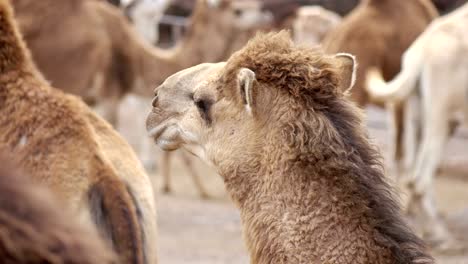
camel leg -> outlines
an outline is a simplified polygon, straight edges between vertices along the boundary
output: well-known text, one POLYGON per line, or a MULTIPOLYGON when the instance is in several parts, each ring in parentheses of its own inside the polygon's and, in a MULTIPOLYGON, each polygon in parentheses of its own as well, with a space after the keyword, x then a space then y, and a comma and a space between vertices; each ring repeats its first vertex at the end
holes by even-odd
POLYGON ((423 235, 432 243, 441 249, 446 248, 453 248, 454 241, 451 236, 439 214, 435 205, 434 197, 432 188, 428 188, 422 194, 414 191, 411 194, 410 201, 408 207, 408 214, 414 219, 418 229, 421 229, 423 235))
POLYGON ((448 241, 452 240, 451 236, 439 216, 433 201, 432 192, 432 185, 435 173, 441 159, 442 153, 448 137, 449 127, 446 119, 444 119, 445 114, 444 109, 441 105, 437 106, 431 105, 433 111, 427 111, 430 109, 425 109, 425 113, 431 113, 431 115, 424 116, 423 129, 423 138, 421 142, 421 146, 416 159, 414 169, 409 179, 409 185, 411 193, 410 204, 410 211, 417 207, 415 211, 418 215, 417 218, 424 219, 420 223, 430 239, 437 242, 448 241))
POLYGON ((397 115, 395 111, 395 104, 389 103, 385 105, 386 108, 387 120, 389 135, 387 139, 387 146, 388 146, 386 154, 386 160, 388 171, 388 175, 394 179, 396 179, 398 173, 396 160, 397 152, 397 144, 399 144, 397 141, 397 115))
POLYGON ((418 99, 416 96, 411 96, 404 104, 403 125, 404 123, 403 140, 403 151, 404 151, 402 164, 403 170, 407 171, 413 166, 417 150, 419 145, 418 138, 418 131, 420 127, 421 118, 417 113, 419 108, 418 99))
POLYGON ((141 157, 139 158, 141 159, 144 166, 147 171, 153 171, 156 169, 156 165, 153 158, 153 149, 155 146, 153 142, 150 138, 143 136, 141 138, 140 150, 139 153, 141 157))
POLYGON ((394 143, 393 158, 395 163, 396 171, 399 175, 401 174, 403 162, 404 154, 404 137, 403 139, 404 133, 404 126, 403 126, 405 110, 403 104, 395 105, 393 119, 394 117, 394 143))
POLYGON ((162 189, 164 193, 172 193, 172 190, 170 182, 170 166, 172 153, 170 152, 163 152, 162 155, 160 167, 161 169, 161 173, 163 180, 163 187, 162 189))
POLYGON ((203 186, 202 181, 196 170, 193 165, 191 157, 187 155, 188 154, 182 151, 183 152, 180 152, 180 157, 181 157, 184 164, 191 175, 195 185, 197 188, 199 192, 201 197, 205 199, 210 197, 208 193, 203 186))

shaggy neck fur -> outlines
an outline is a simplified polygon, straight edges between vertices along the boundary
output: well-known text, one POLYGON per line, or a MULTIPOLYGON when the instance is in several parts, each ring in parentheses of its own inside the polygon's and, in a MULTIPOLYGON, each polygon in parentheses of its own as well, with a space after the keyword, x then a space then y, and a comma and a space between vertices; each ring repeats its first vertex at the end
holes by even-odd
POLYGON ((263 145, 263 149, 256 153, 268 153, 245 158, 242 166, 231 168, 229 172, 225 171, 227 188, 240 207, 246 236, 251 252, 251 263, 432 263, 432 259, 426 254, 422 242, 414 236, 403 221, 399 207, 383 175, 379 155, 375 149, 368 144, 364 131, 360 126, 361 121, 352 107, 344 103, 337 102, 331 109, 340 109, 326 113, 322 119, 314 119, 315 113, 305 109, 289 114, 309 122, 292 122, 284 120, 271 127, 265 127, 265 131, 270 131, 261 144, 252 143, 251 147, 263 145), (334 123, 336 130, 328 131, 329 122, 334 123))
MULTIPOLYGON (((329 62, 316 56, 309 50, 291 49, 291 43, 274 34, 250 42, 245 48, 228 61, 224 78, 229 82, 241 66, 254 70, 258 82, 254 89, 260 94, 253 112, 258 138, 251 138, 239 149, 232 151, 226 162, 219 163, 220 173, 224 177, 228 191, 240 208, 247 242, 250 250, 252 263, 432 263, 431 257, 426 254, 423 244, 408 228, 402 219, 400 209, 390 188, 385 181, 379 154, 369 143, 359 111, 338 91, 336 74, 329 62)), ((232 90, 222 91, 222 96, 233 97, 232 90)))

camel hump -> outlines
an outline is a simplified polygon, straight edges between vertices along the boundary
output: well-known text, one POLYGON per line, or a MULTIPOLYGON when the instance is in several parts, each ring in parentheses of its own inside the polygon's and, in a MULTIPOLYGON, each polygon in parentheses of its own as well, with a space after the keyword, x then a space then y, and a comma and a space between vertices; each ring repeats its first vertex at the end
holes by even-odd
POLYGON ((11 6, 9 0, 0 0, 0 74, 10 72, 10 71, 21 70, 25 68, 25 64, 29 64, 30 62, 29 56, 21 37, 16 23, 13 16, 13 11, 11 6))
POLYGON ((120 256, 122 263, 141 264, 147 263, 144 242, 144 235, 142 221, 142 213, 130 189, 121 181, 117 179, 107 178, 103 178, 90 187, 88 194, 89 204, 92 218, 100 232, 111 242, 114 249, 120 256))

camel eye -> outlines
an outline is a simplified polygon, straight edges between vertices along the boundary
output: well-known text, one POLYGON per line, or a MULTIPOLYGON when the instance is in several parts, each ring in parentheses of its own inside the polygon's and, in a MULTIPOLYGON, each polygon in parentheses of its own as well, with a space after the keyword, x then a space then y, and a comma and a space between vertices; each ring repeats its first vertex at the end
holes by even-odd
POLYGON ((208 107, 207 103, 202 99, 200 99, 195 101, 195 104, 197 107, 201 112, 205 112, 205 113, 209 110, 208 107))
POLYGON ((198 109, 202 118, 209 124, 211 124, 210 109, 213 103, 211 100, 207 99, 196 99, 194 102, 198 109))

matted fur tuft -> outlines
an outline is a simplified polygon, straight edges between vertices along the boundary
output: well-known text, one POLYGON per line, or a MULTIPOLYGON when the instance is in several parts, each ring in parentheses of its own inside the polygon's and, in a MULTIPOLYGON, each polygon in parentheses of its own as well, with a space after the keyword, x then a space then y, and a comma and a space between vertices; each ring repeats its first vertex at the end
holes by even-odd
POLYGON ((285 89, 298 99, 305 94, 309 94, 317 101, 342 94, 338 88, 338 78, 337 69, 332 56, 324 56, 322 50, 304 47, 295 47, 287 31, 281 31, 277 33, 259 33, 242 49, 231 56, 227 62, 226 69, 224 76, 226 82, 234 82, 240 68, 245 67, 255 72, 257 81, 272 84, 277 88, 285 89))

